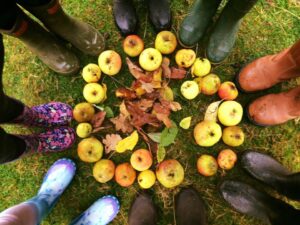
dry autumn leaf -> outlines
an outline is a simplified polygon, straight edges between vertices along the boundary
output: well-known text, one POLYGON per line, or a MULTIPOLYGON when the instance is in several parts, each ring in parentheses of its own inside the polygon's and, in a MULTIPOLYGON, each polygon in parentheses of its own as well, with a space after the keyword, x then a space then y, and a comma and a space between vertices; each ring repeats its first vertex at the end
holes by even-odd
POLYGON ((105 138, 102 141, 105 146, 105 153, 108 154, 111 152, 116 150, 116 146, 118 142, 122 140, 121 136, 117 134, 107 134, 105 138))
POLYGON ((217 101, 210 104, 207 109, 205 113, 204 120, 208 121, 212 121, 216 122, 217 120, 217 118, 218 108, 220 104, 223 100, 219 100, 221 101, 217 101))
POLYGON ((106 114, 106 112, 105 111, 101 111, 97 113, 93 116, 93 117, 91 121, 92 127, 95 129, 101 127, 105 118, 106 114))
POLYGON ((167 78, 174 79, 184 79, 187 73, 187 71, 185 69, 181 68, 171 67, 171 72, 170 77, 167 78))
POLYGON ((110 119, 110 120, 115 126, 116 131, 122 131, 124 133, 129 133, 133 131, 133 127, 130 122, 128 117, 122 114, 120 114, 120 115, 114 118, 110 119))

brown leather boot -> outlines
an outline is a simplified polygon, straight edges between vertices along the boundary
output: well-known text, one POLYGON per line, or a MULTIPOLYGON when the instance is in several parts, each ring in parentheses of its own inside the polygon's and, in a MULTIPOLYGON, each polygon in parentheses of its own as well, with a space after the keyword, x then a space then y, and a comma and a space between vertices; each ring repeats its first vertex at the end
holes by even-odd
POLYGON ((284 123, 289 120, 294 119, 300 116, 300 86, 299 86, 289 91, 277 94, 271 94, 261 97, 257 99, 249 105, 248 110, 248 116, 250 121, 257 125, 264 126, 276 125, 284 123))
POLYGON ((15 24, 11 30, 0 30, 1 33, 9 35, 15 37, 19 39, 51 69, 56 72, 65 75, 69 75, 78 72, 79 68, 79 62, 78 58, 51 34, 48 32, 37 23, 24 14, 23 11, 18 8, 18 14, 17 19, 15 24))
POLYGON ((293 78, 300 76, 300 40, 291 47, 283 51, 278 54, 265 56, 256 60, 249 64, 241 70, 240 74, 236 78, 236 83, 238 87, 241 91, 248 92, 252 92, 262 90, 269 88, 278 83, 293 78))
POLYGON ((97 56, 104 50, 105 46, 105 40, 103 36, 96 29, 84 22, 78 20, 66 14, 63 10, 58 0, 52 0, 47 4, 42 6, 34 7, 25 7, 25 8, 43 22, 44 25, 52 32, 71 43, 85 54, 97 56))
POLYGON ((140 194, 135 200, 132 205, 129 214, 129 219, 128 224, 131 225, 156 225, 157 223, 157 212, 150 196, 146 194, 140 194))

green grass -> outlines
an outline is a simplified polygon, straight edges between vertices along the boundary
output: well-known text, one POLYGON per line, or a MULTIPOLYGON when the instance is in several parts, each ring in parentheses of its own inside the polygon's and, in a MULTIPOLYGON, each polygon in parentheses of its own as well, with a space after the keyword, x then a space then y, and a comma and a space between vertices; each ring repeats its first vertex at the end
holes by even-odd
MULTIPOLYGON (((34 155, 10 164, 0 166, 0 211, 26 200, 35 195, 40 185, 43 175, 54 161, 62 157, 71 157, 78 166, 77 174, 71 186, 64 194, 50 215, 44 220, 43 224, 59 225, 67 224, 101 196, 108 194, 115 194, 121 201, 121 211, 116 219, 112 224, 127 225, 127 216, 130 205, 139 189, 137 183, 128 189, 119 187, 114 181, 104 185, 97 183, 92 176, 92 165, 81 162, 78 158, 75 147, 68 151, 56 154, 34 155)), ((196 146, 192 136, 192 129, 186 131, 180 130, 179 137, 185 136, 185 140, 178 138, 175 144, 167 148, 167 158, 177 158, 185 168, 186 176, 182 185, 174 190, 167 190, 157 183, 151 191, 156 204, 159 206, 160 225, 174 224, 173 215, 173 197, 183 187, 191 185, 195 187, 206 202, 209 224, 214 225, 261 225, 260 222, 235 212, 222 200, 218 192, 218 184, 225 179, 236 179, 248 182, 277 196, 274 192, 247 176, 241 169, 239 165, 233 170, 229 172, 219 172, 217 176, 210 178, 204 178, 197 173, 195 164, 198 156, 204 153, 209 153, 216 156, 218 151, 226 147, 222 142, 211 148, 203 148, 196 146)), ((258 57, 277 52, 293 44, 300 36, 300 7, 296 4, 297 0, 260 0, 246 17, 241 27, 234 51, 224 63, 215 67, 213 71, 221 77, 222 81, 233 80, 235 74, 248 62, 258 57)), ((27 50, 21 42, 9 37, 5 37, 6 56, 5 60, 4 79, 5 90, 7 94, 21 100, 30 106, 56 100, 70 103, 74 105, 84 100, 81 93, 84 83, 79 74, 71 78, 59 76, 52 72, 27 50)), ((244 119, 241 124, 247 136, 245 143, 234 150, 240 153, 248 149, 255 149, 272 155, 293 171, 300 171, 300 133, 299 125, 292 121, 280 126, 265 128, 256 127, 244 119)), ((92 24, 99 30, 108 34, 107 48, 117 50, 125 60, 121 45, 122 38, 115 27, 113 22, 111 1, 99 0, 64 0, 63 5, 67 12, 92 24)), ((193 125, 202 120, 208 104, 218 99, 217 96, 208 97, 201 94, 197 99, 189 102, 177 96, 176 100, 182 104, 183 110, 174 114, 173 118, 177 123, 185 116, 193 116, 193 125)), ((155 34, 147 19, 147 11, 143 4, 137 4, 137 9, 140 21, 140 28, 139 33, 146 42, 146 47, 153 46, 155 34)), ((186 14, 192 0, 175 0, 171 2, 174 19, 173 28, 177 32, 180 23, 186 14)), ((284 91, 300 83, 298 79, 274 86, 271 90, 249 95, 240 94, 238 100, 244 105, 257 97, 267 93, 284 91)), ((116 76, 120 83, 127 85, 131 84, 132 78, 125 65, 120 74, 116 76)), ((12 126, 4 126, 7 131, 15 133, 30 133, 36 130, 12 126)), ((114 91, 119 84, 106 77, 104 82, 108 84, 109 96, 114 96, 114 91)), ((114 155, 113 160, 117 163, 128 161, 131 153, 126 153, 121 156, 114 155)), ((90 62, 97 62, 97 58, 83 56, 77 52, 83 66, 90 62)), ((114 97, 110 97, 106 103, 116 112, 119 101, 114 97)), ((182 82, 172 81, 171 86, 177 89, 182 82)), ((199 55, 203 55, 203 42, 198 49, 199 55)), ((300 203, 291 202, 295 207, 300 208, 300 203)))

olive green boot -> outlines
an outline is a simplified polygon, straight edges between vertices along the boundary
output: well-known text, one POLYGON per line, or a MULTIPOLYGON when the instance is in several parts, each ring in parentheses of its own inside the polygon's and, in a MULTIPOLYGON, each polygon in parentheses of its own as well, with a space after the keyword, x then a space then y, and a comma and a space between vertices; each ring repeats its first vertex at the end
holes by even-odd
POLYGON ((23 42, 32 52, 52 70, 63 75, 69 75, 78 72, 79 68, 79 61, 77 57, 58 40, 37 23, 24 14, 23 11, 18 8, 17 17, 15 24, 10 30, 0 30, 1 33, 9 35, 17 38, 23 42))
POLYGON ((208 59, 214 63, 218 63, 222 61, 229 55, 233 48, 237 37, 237 35, 242 19, 255 4, 258 0, 230 0, 223 10, 223 11, 215 26, 209 39, 208 46, 206 51, 206 55, 208 59))
POLYGON ((66 14, 63 10, 58 0, 51 0, 48 4, 36 7, 29 7, 25 6, 26 9, 43 22, 43 23, 49 30, 70 43, 81 51, 86 54, 91 55, 97 56, 104 50, 105 46, 105 40, 103 36, 94 28, 88 24, 72 17, 66 14))
POLYGON ((184 19, 180 27, 179 32, 179 40, 182 45, 186 47, 192 47, 197 44, 197 43, 203 36, 208 26, 216 12, 221 0, 195 0, 195 1, 192 7, 189 11, 187 15, 184 19))

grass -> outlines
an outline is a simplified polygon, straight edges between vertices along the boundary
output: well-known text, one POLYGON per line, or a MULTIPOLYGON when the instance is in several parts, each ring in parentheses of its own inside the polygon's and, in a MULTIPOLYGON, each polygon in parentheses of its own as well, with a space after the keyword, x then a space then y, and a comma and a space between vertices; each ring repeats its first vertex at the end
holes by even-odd
MULTIPOLYGON (((92 176, 92 165, 81 162, 78 158, 75 145, 71 150, 56 154, 34 155, 10 164, 0 166, 0 175, 1 179, 0 188, 0 211, 26 200, 35 195, 40 185, 43 175, 54 161, 63 157, 70 157, 75 161, 78 167, 77 175, 52 212, 43 222, 43 224, 60 225, 67 224, 101 196, 108 194, 115 194, 121 201, 121 211, 112 224, 119 225, 127 224, 127 218, 129 207, 139 189, 137 183, 128 189, 119 187, 114 181, 104 185, 97 183, 92 176)), ((225 179, 235 179, 248 182, 279 197, 276 193, 247 176, 238 165, 230 172, 219 172, 217 176, 210 178, 205 178, 197 174, 195 165, 198 156, 204 153, 212 154, 216 156, 219 150, 227 147, 221 142, 211 148, 203 148, 196 146, 192 136, 192 129, 186 131, 180 130, 179 137, 185 136, 185 140, 178 138, 175 144, 167 149, 167 158, 177 158, 185 168, 186 175, 183 184, 174 190, 167 190, 158 184, 150 191, 159 209, 160 221, 161 225, 175 224, 173 217, 173 197, 183 187, 191 185, 197 189, 206 202, 209 224, 214 225, 260 225, 260 222, 240 214, 231 209, 221 198, 218 192, 218 184, 225 179)), ((214 67, 214 72, 220 75, 222 81, 233 80, 235 74, 247 63, 258 57, 277 52, 293 44, 300 36, 300 8, 296 0, 260 0, 246 17, 241 27, 234 51, 227 60, 220 65, 214 67)), ((69 103, 74 105, 84 100, 81 93, 84 83, 79 74, 73 78, 59 76, 52 72, 27 50, 21 42, 9 37, 5 37, 6 57, 5 55, 4 84, 6 93, 22 101, 30 106, 55 100, 69 103)), ((248 149, 255 149, 272 155, 290 169, 294 171, 300 171, 300 157, 299 153, 300 145, 300 127, 294 120, 280 126, 264 128, 254 126, 245 119, 240 123, 247 136, 245 143, 234 150, 240 153, 248 149)), ((67 12, 92 24, 99 30, 108 34, 107 48, 117 50, 125 58, 121 45, 122 38, 115 27, 113 22, 111 1, 76 0, 64 0, 63 5, 67 12)), ((185 116, 193 115, 193 125, 202 120, 208 104, 218 99, 217 96, 208 97, 201 94, 197 99, 189 102, 177 96, 177 100, 183 105, 183 110, 175 114, 173 118, 177 123, 185 116)), ((147 11, 143 4, 137 4, 137 9, 140 21, 140 28, 139 33, 145 41, 147 47, 153 46, 155 34, 147 18, 147 11)), ((250 95, 240 94, 238 101, 245 105, 257 97, 268 93, 284 91, 300 83, 299 79, 280 84, 266 91, 250 95)), ((174 20, 172 29, 177 30, 192 1, 182 0, 172 2, 172 8, 174 20)), ((119 84, 106 77, 104 82, 108 84, 109 96, 111 96, 106 103, 116 112, 119 101, 114 97, 114 90, 119 84)), ((132 80, 125 65, 121 72, 116 78, 121 83, 128 86, 132 80)), ((4 126, 7 131, 14 133, 30 133, 36 130, 13 126, 4 126)), ((97 62, 97 58, 84 56, 77 51, 82 66, 90 62, 97 62)), ((120 156, 114 155, 113 160, 117 163, 128 161, 131 153, 127 153, 120 156)), ((198 54, 203 55, 205 40, 198 48, 198 54)), ((180 87, 181 82, 171 82, 173 88, 180 87)), ((289 202, 296 207, 300 209, 300 204, 296 202, 289 202)))

